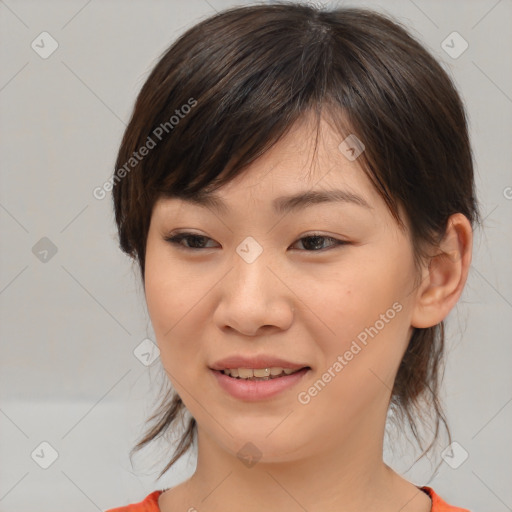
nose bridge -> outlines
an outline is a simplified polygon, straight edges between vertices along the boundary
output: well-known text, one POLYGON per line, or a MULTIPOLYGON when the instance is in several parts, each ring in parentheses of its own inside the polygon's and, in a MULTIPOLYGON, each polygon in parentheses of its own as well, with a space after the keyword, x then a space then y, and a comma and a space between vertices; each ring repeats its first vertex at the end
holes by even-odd
POLYGON ((236 294, 242 300, 244 296, 249 300, 253 300, 257 301, 263 298, 266 300, 270 299, 269 293, 272 286, 271 280, 276 279, 267 267, 270 263, 271 257, 270 251, 266 249, 252 237, 247 237, 237 246, 233 260, 234 267, 230 282, 232 289, 232 293, 236 294))
POLYGON ((221 298, 216 313, 216 321, 220 327, 229 326, 248 335, 254 334, 261 326, 276 326, 282 329, 286 329, 292 318, 291 300, 287 295, 286 287, 280 286, 279 281, 274 274, 277 270, 275 255, 265 249, 252 237, 247 237, 237 248, 232 260, 233 268, 226 276, 222 286, 221 298), (274 272, 269 267, 274 268, 274 272))

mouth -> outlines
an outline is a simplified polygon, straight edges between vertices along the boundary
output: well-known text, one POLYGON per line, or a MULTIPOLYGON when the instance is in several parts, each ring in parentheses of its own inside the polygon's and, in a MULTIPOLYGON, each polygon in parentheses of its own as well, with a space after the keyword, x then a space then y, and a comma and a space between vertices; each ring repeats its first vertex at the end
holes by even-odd
POLYGON ((259 369, 243 368, 228 368, 221 370, 213 370, 213 371, 224 374, 230 378, 237 380, 256 381, 266 381, 281 378, 290 375, 292 375, 303 370, 311 370, 309 366, 294 369, 279 367, 271 367, 259 369))
POLYGON ((277 396, 286 391, 289 391, 296 386, 310 373, 311 367, 306 366, 300 368, 290 369, 286 369, 279 367, 274 367, 259 369, 266 374, 261 374, 258 369, 242 368, 218 370, 210 368, 210 371, 215 378, 215 380, 222 390, 236 399, 248 402, 253 402, 271 399, 277 399, 277 396))

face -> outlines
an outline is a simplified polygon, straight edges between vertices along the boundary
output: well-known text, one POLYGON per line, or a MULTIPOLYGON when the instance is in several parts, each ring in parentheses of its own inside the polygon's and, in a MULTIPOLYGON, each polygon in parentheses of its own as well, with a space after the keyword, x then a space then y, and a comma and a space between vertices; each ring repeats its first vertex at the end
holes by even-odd
POLYGON ((345 440, 355 449, 362 443, 372 443, 381 435, 395 375, 411 334, 411 317, 415 307, 413 250, 407 231, 403 233, 355 159, 351 162, 338 149, 341 139, 324 119, 321 124, 317 152, 313 153, 316 131, 305 117, 276 145, 231 182, 215 192, 224 208, 201 205, 174 198, 157 201, 153 210, 147 242, 145 266, 145 289, 147 304, 163 365, 172 384, 204 434, 221 452, 235 455, 248 441, 258 448, 263 461, 286 461, 321 453, 334 453, 345 440), (256 384, 264 395, 236 396, 226 390, 213 367, 219 360, 233 356, 251 357, 266 356, 309 367, 277 393, 265 397, 264 382, 256 384), (337 199, 285 202, 285 198, 314 191, 325 194, 342 190, 337 199))

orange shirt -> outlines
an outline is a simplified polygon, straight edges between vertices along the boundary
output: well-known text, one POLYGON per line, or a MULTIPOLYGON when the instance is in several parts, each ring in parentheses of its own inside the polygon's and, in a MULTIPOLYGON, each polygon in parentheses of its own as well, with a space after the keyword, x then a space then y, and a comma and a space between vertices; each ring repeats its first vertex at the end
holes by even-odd
MULTIPOLYGON (((105 512, 160 512, 158 504, 158 497, 165 491, 161 490, 156 490, 150 494, 141 502, 122 507, 105 510, 105 512)), ((424 486, 419 488, 427 493, 430 497, 432 501, 432 505, 431 512, 470 512, 469 510, 449 505, 438 496, 431 487, 424 486)))

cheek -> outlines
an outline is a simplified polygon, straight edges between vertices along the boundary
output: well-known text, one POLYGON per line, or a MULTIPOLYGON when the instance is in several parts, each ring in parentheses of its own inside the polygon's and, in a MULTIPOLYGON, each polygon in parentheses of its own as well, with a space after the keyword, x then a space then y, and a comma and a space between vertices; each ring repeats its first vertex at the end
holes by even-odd
POLYGON ((403 290, 398 278, 398 273, 380 264, 362 263, 358 265, 347 265, 346 269, 323 276, 315 275, 315 282, 309 283, 307 293, 303 294, 302 300, 310 309, 326 326, 331 332, 334 338, 344 338, 348 335, 352 336, 368 325, 373 323, 397 301, 401 301, 404 295, 403 290))
MULTIPOLYGON (((320 362, 317 372, 317 379, 312 384, 311 397, 318 393, 319 398, 312 401, 318 409, 319 415, 337 415, 350 424, 349 418, 357 418, 370 412, 378 417, 387 407, 388 400, 406 343, 407 335, 407 310, 387 286, 381 283, 382 289, 375 286, 375 281, 361 279, 355 288, 347 288, 336 295, 337 301, 328 307, 324 306, 320 311, 322 318, 330 328, 329 332, 322 326, 323 335, 314 337, 320 349, 320 362), (316 384, 320 380, 326 384, 316 384)), ((302 390, 309 395, 308 389, 302 390)), ((334 288, 329 291, 334 294, 334 288)))
POLYGON ((162 361, 167 368, 166 360, 175 361, 179 358, 171 356, 195 349, 194 340, 198 340, 198 336, 190 336, 194 328, 190 325, 192 317, 197 327, 197 318, 196 313, 207 288, 205 282, 200 283, 172 261, 164 251, 155 251, 148 245, 145 267, 145 294, 148 311, 161 355, 162 361))
POLYGON ((305 302, 311 311, 315 312, 323 325, 324 336, 315 338, 321 340, 325 368, 330 368, 337 360, 338 356, 342 356, 344 368, 353 367, 345 374, 354 376, 354 382, 359 379, 367 380, 372 370, 385 382, 392 384, 393 377, 407 343, 410 320, 411 297, 409 294, 412 276, 412 268, 404 258, 400 259, 395 255, 385 258, 359 257, 357 262, 336 273, 321 281, 322 285, 312 291, 305 302))

